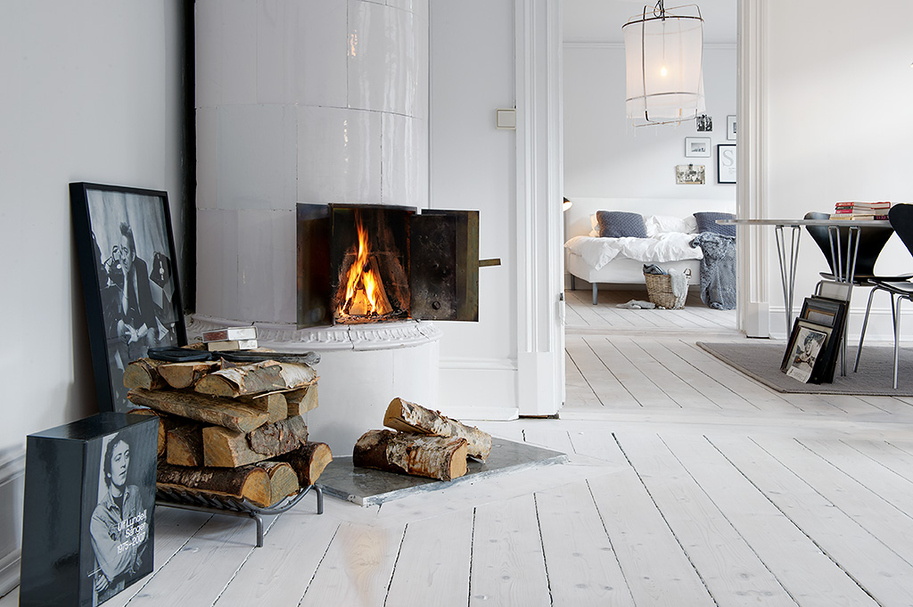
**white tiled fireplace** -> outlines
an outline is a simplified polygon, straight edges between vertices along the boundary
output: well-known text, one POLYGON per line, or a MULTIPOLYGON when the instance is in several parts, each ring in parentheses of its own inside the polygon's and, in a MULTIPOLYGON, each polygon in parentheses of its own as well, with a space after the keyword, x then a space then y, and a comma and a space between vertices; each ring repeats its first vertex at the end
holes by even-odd
POLYGON ((385 406, 394 395, 433 406, 437 404, 439 331, 430 323, 407 321, 377 325, 347 325, 301 330, 296 329, 296 203, 348 203, 426 207, 428 191, 428 0, 390 0, 383 2, 356 0, 196 0, 197 216, 198 227, 197 310, 190 332, 215 325, 256 323, 263 345, 280 350, 314 350, 321 353, 319 392, 321 405, 307 420, 313 438, 327 442, 340 456, 349 453, 356 438, 366 429, 380 426, 385 406))

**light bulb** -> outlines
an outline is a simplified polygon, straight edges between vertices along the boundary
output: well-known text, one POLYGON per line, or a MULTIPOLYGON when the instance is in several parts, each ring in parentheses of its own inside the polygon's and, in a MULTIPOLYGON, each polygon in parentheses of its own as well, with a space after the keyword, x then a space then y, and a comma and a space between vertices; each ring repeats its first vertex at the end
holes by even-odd
POLYGON ((662 66, 660 72, 660 73, 662 77, 666 77, 667 75, 667 68, 664 66, 662 66))

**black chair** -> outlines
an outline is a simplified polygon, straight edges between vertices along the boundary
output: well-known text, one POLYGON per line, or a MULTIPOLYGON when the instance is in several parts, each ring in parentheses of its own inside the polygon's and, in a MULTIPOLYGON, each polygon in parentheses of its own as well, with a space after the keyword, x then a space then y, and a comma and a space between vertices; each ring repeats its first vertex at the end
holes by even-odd
MULTIPOLYGON (((854 235, 851 243, 849 226, 837 228, 833 251, 829 226, 805 226, 807 231, 821 250, 827 260, 831 272, 821 272, 822 278, 833 281, 847 282, 848 275, 853 275, 852 284, 859 286, 868 284, 868 281, 880 278, 874 274, 875 262, 893 232, 891 227, 869 227, 858 230, 858 237, 854 235), (851 262, 855 251, 855 265, 851 262), (850 244, 854 250, 850 250, 850 244)), ((818 212, 810 212, 805 215, 805 219, 830 219, 830 214, 818 212)), ((897 277, 880 277, 882 278, 897 279, 897 277)))
MULTIPOLYGON (((853 286, 872 286, 877 279, 885 279, 898 280, 902 277, 880 277, 874 274, 874 267, 878 257, 893 232, 891 227, 880 227, 852 228, 848 226, 841 226, 835 229, 829 226, 820 226, 806 225, 806 229, 823 253, 830 268, 830 272, 820 272, 822 279, 816 288, 816 293, 820 291, 822 281, 834 281, 848 284, 847 301, 849 305, 853 286)), ((847 313, 841 344, 841 374, 846 375, 846 331, 849 316, 847 313)), ((830 219, 830 214, 818 212, 810 212, 805 215, 805 219, 820 220, 830 219)), ((857 369, 865 329, 864 325, 855 363, 857 369)))
MULTIPOLYGON (((873 278, 869 282, 873 287, 867 305, 856 363, 857 368, 870 310, 873 295, 877 291, 887 291, 891 296, 891 304, 894 334, 893 388, 897 389, 900 333, 900 301, 905 300, 913 301, 913 282, 908 281, 911 275, 907 275, 884 278, 873 278)), ((913 204, 896 204, 890 210, 888 216, 893 230, 913 255, 913 204)))

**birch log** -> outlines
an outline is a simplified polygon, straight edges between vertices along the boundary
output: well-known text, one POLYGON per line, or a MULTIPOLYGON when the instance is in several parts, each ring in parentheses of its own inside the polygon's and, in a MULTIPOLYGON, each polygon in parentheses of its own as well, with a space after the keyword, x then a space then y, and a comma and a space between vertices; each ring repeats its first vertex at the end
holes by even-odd
POLYGON ((289 417, 296 415, 301 415, 318 407, 318 397, 317 382, 306 387, 290 391, 284 394, 287 402, 287 413, 289 417))
POLYGON ((190 393, 170 391, 153 391, 137 388, 129 391, 128 398, 131 402, 160 411, 188 418, 205 423, 218 425, 237 431, 246 433, 268 422, 267 413, 233 401, 190 393))
POLYGON ((289 496, 295 494, 299 491, 300 487, 297 475, 291 465, 286 462, 268 461, 264 461, 255 465, 267 471, 270 481, 270 505, 274 505, 289 496))
POLYGON ((167 382, 162 378, 157 369, 164 362, 147 358, 143 358, 130 362, 124 372, 123 379, 124 386, 129 390, 135 388, 141 388, 149 390, 159 390, 167 387, 167 382))
POLYGON ((468 444, 468 455, 486 462, 490 454, 492 441, 491 435, 482 431, 475 427, 465 425, 458 421, 450 419, 437 411, 433 411, 414 403, 398 398, 393 398, 386 411, 383 424, 387 427, 404 432, 411 432, 446 437, 460 437, 466 439, 468 444))
POLYGON ((167 363, 159 365, 156 369, 161 377, 173 388, 180 389, 191 387, 200 379, 209 373, 220 368, 220 363, 217 361, 194 361, 190 362, 167 363))
POLYGON ((265 469, 254 466, 230 469, 222 468, 189 468, 160 463, 157 470, 157 485, 161 488, 200 493, 206 495, 226 496, 236 498, 245 498, 257 506, 269 507, 271 498, 271 491, 269 474, 265 469))
POLYGON ((302 417, 298 416, 262 426, 249 433, 245 433, 229 430, 223 427, 211 426, 203 429, 203 443, 204 465, 212 467, 236 467, 258 462, 295 450, 307 442, 307 428, 302 417))
POLYGON ((316 382, 317 376, 313 368, 306 364, 284 363, 273 361, 265 361, 259 363, 228 368, 211 373, 196 383, 195 390, 201 393, 216 396, 235 398, 239 396, 253 395, 280 390, 286 390, 303 387, 316 382))
POLYGON ((464 475, 467 469, 467 442, 465 438, 457 437, 445 437, 406 433, 396 433, 389 430, 370 430, 360 437, 356 443, 353 452, 353 464, 358 467, 370 468, 449 481, 464 475))
POLYGON ((265 411, 268 416, 268 422, 273 423, 292 416, 288 414, 288 405, 285 395, 280 392, 273 392, 251 397, 239 397, 238 402, 248 405, 260 411, 265 411))
POLYGON ((174 465, 199 467, 204 465, 202 427, 199 423, 185 423, 166 431, 166 463, 174 465))
POLYGON ((316 483, 321 474, 333 458, 330 448, 326 443, 314 442, 307 442, 298 449, 283 455, 276 459, 288 462, 295 471, 301 487, 308 487, 316 483))

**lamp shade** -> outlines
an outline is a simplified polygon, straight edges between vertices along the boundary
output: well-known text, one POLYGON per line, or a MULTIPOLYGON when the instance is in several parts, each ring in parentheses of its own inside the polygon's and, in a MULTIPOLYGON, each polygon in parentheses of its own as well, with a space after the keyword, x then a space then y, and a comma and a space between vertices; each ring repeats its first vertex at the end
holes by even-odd
POLYGON ((636 125, 659 124, 693 119, 705 112, 702 70, 703 24, 699 8, 693 5, 666 10, 660 1, 655 8, 645 7, 643 14, 631 18, 623 27, 626 63, 626 114, 636 125), (689 9, 693 9, 694 14, 689 14, 689 9))

